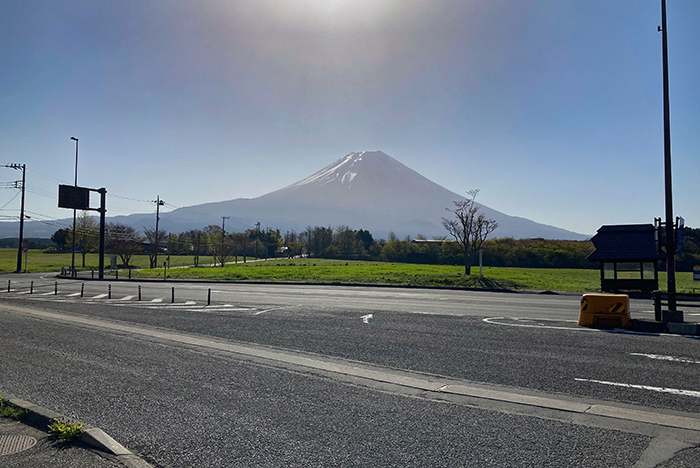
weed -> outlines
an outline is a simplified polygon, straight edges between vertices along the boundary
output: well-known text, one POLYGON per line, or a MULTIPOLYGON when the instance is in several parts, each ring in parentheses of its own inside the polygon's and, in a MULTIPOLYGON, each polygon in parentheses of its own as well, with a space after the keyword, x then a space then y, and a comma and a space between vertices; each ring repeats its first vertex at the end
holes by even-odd
POLYGON ((82 435, 83 428, 83 424, 70 418, 66 422, 55 418, 48 428, 50 434, 54 435, 60 442, 69 442, 74 440, 82 435))
POLYGON ((0 416, 9 418, 19 420, 27 413, 27 410, 18 407, 6 401, 0 395, 0 416))

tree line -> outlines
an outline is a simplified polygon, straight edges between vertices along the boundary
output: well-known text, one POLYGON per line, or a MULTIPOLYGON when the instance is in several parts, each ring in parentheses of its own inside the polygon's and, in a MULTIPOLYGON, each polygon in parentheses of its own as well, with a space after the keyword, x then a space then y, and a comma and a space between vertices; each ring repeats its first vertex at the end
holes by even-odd
MULTIPOLYGON (((289 232, 283 235, 278 230, 254 228, 238 233, 223 233, 220 226, 211 225, 179 233, 158 232, 159 255, 192 255, 194 264, 198 267, 202 257, 211 258, 213 263, 223 266, 227 262, 240 257, 245 261, 248 257, 265 258, 291 257, 302 255, 316 258, 378 261, 425 264, 478 265, 478 249, 467 253, 471 258, 465 263, 465 248, 446 236, 429 239, 422 235, 400 239, 393 233, 389 233, 388 239, 375 239, 370 231, 362 229, 355 230, 347 226, 307 226, 302 232, 289 232)), ((595 248, 590 241, 496 238, 485 240, 480 244, 485 265, 503 267, 555 268, 575 268, 594 269, 600 266, 585 259, 595 248)), ((151 267, 156 267, 155 229, 144 229, 142 233, 131 227, 118 223, 108 223, 106 227, 106 249, 113 255, 119 256, 121 265, 128 266, 133 255, 149 254, 151 267)), ((98 251, 99 227, 97 221, 83 213, 76 222, 76 238, 77 250, 84 260, 86 254, 98 251)), ((693 265, 700 265, 700 229, 685 227, 683 252, 677 259, 677 271, 692 271, 693 265)), ((59 229, 52 237, 56 251, 70 251, 72 240, 72 229, 59 229)))

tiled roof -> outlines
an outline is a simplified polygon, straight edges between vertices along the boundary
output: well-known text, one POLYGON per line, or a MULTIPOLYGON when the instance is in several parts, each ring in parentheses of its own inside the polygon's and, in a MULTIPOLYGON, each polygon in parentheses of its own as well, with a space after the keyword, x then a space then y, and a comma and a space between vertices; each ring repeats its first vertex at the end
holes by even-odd
POLYGON ((639 224, 635 225, 616 225, 602 226, 592 240, 595 250, 586 258, 591 261, 635 261, 664 259, 665 255, 657 250, 655 238, 655 227, 651 224, 639 224))

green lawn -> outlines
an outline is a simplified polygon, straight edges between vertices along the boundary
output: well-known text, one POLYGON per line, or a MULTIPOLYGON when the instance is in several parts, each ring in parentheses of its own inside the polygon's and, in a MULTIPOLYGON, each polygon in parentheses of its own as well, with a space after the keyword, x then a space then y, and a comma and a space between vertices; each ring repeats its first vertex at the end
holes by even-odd
MULTIPOLYGON (((386 284, 421 286, 519 289, 586 292, 599 290, 600 282, 598 269, 544 269, 484 267, 484 278, 478 278, 478 266, 472 269, 473 275, 466 277, 461 266, 427 265, 311 259, 273 260, 243 263, 239 256, 239 263, 224 267, 168 268, 168 277, 174 279, 188 279, 246 281, 283 281, 296 282, 386 284)), ((28 272, 56 272, 71 265, 71 254, 47 254, 39 250, 33 250, 28 253, 28 272)), ((132 264, 143 269, 132 272, 132 276, 138 278, 162 278, 163 268, 148 270, 148 255, 140 255, 132 257, 132 264)), ((13 249, 0 249, 0 272, 15 272, 17 251, 13 249)), ((693 285, 692 272, 677 272, 677 291, 682 292, 692 292, 693 285)), ((192 256, 171 256, 171 267, 192 265, 192 256)), ((98 269, 98 254, 87 254, 85 270, 98 269)), ((660 288, 665 290, 666 276, 662 271, 660 275, 660 288)), ((82 270, 82 256, 76 253, 76 266, 82 270)), ((199 262, 209 264, 213 261, 211 257, 202 257, 199 262)), ((160 256, 158 261, 160 265, 168 256, 160 256)), ((109 265, 108 256, 104 264, 109 265)))
MULTIPOLYGON (((30 250, 27 254, 27 272, 55 272, 60 271, 61 267, 71 267, 71 253, 45 253, 41 250, 30 250)), ((17 249, 0 249, 0 272, 15 272, 17 263, 17 249)), ((82 267, 82 255, 76 251, 75 260, 76 270, 98 270, 99 255, 95 253, 86 254, 85 267, 82 267)), ((193 256, 171 256, 171 266, 188 266, 193 264, 193 256)), ((131 264, 139 268, 149 268, 149 260, 147 255, 137 255, 132 257, 131 264)), ((212 257, 200 257, 200 263, 212 263, 212 257)), ((158 263, 162 266, 163 261, 167 260, 167 255, 158 257, 158 263)), ((105 254, 105 266, 110 267, 110 256, 105 254)), ((25 265, 24 254, 22 260, 22 270, 24 271, 25 265)), ((122 262, 118 258, 118 263, 122 262)))
MULTIPOLYGON (((472 276, 466 277, 462 266, 428 265, 312 259, 296 259, 288 260, 276 259, 262 262, 255 262, 211 268, 170 269, 167 277, 175 279, 229 280, 238 281, 283 281, 302 282, 396 284, 418 286, 524 289, 585 292, 600 290, 599 270, 567 269, 543 269, 484 267, 484 279, 478 278, 478 267, 472 269, 472 276)), ((678 292, 692 292, 692 273, 680 272, 676 275, 678 292)), ((162 277, 162 270, 142 270, 134 275, 140 277, 162 277)), ((660 285, 663 289, 666 280, 665 273, 660 275, 660 285)))

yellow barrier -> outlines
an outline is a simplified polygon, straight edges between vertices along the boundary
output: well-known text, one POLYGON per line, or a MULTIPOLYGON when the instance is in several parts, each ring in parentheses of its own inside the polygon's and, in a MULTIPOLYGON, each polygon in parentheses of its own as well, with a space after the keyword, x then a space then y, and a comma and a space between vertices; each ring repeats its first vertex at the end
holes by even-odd
POLYGON ((629 296, 622 294, 584 294, 581 299, 581 305, 578 325, 587 327, 598 328, 628 328, 631 319, 629 305, 629 296))

